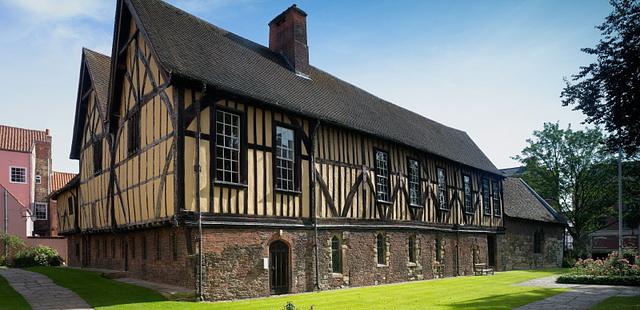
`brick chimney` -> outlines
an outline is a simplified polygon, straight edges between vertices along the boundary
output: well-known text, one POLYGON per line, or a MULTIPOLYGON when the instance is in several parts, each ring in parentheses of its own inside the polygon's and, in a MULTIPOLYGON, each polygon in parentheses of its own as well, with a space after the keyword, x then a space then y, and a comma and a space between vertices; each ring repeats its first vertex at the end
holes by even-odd
POLYGON ((306 19, 307 14, 294 4, 276 17, 269 23, 270 30, 269 37, 269 48, 274 51, 283 54, 296 73, 307 76, 309 72, 309 56, 307 42, 306 19))

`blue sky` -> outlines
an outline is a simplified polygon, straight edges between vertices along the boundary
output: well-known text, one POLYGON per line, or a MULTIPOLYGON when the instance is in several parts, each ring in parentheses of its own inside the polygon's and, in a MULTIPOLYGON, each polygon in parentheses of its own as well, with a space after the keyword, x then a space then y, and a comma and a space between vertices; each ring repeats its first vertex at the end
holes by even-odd
MULTIPOLYGON (((512 1, 308 1, 295 1, 308 15, 308 32, 311 63, 378 96, 444 124, 466 131, 499 168, 517 165, 510 157, 519 153, 534 129, 540 129, 544 121, 560 121, 563 126, 581 127, 582 115, 560 104, 559 94, 564 84, 563 78, 576 72, 579 66, 589 63, 592 59, 580 52, 579 48, 593 46, 600 36, 595 27, 611 11, 607 1, 567 1, 545 0, 512 1)), ((0 124, 39 129, 52 129, 54 170, 77 171, 77 162, 68 159, 75 107, 81 47, 86 47, 110 54, 116 0, 0 0, 0 124)), ((267 45, 269 21, 294 2, 282 0, 171 0, 173 4, 217 25, 259 43, 267 45)))

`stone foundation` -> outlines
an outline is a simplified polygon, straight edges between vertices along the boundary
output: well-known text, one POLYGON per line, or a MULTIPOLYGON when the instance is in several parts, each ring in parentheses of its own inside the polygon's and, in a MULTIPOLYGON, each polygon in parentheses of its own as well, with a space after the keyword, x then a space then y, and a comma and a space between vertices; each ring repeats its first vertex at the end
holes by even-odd
MULTIPOLYGON (((319 286, 321 290, 373 285, 473 274, 473 263, 487 263, 487 234, 450 233, 407 230, 320 230, 318 236, 319 264, 319 286), (340 241, 342 273, 332 272, 331 240, 335 235, 340 241), (385 264, 378 264, 376 238, 377 234, 383 234, 386 246, 385 264), (410 262, 408 250, 410 237, 415 239, 415 262, 410 262), (436 261, 436 239, 440 239, 440 261, 436 261)), ((289 293, 297 293, 315 290, 314 231, 310 229, 222 228, 206 228, 203 233, 204 265, 204 277, 203 290, 207 300, 225 300, 268 296, 272 294, 269 269, 264 266, 269 257, 269 247, 275 240, 283 241, 289 248, 289 268, 288 273, 289 293)), ((127 270, 128 276, 191 288, 196 288, 197 253, 198 249, 196 229, 164 227, 112 234, 74 235, 69 237, 69 265, 74 266, 127 270), (156 248, 156 238, 160 239, 160 249, 156 248)))

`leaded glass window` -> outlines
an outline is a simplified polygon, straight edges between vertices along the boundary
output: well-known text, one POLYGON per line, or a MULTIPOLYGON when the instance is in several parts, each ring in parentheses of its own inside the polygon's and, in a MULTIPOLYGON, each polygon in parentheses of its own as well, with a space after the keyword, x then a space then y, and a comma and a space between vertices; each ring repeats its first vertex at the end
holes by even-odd
POLYGON ((229 183, 240 183, 240 128, 241 122, 240 115, 220 110, 216 110, 216 180, 229 183))
POLYGON ((376 181, 377 201, 388 202, 390 201, 389 184, 389 178, 388 153, 380 150, 375 151, 376 167, 376 181))
POLYGON ((409 193, 409 201, 410 205, 417 206, 421 205, 420 200, 421 193, 420 188, 420 167, 418 161, 410 159, 408 162, 408 171, 409 193))
POLYGON ((447 193, 446 174, 444 169, 442 168, 437 168, 437 179, 438 193, 438 197, 439 209, 444 210, 449 210, 447 193))
POLYGON ((463 175, 463 180, 464 200, 465 212, 468 213, 474 213, 473 203, 472 198, 472 192, 471 177, 467 175, 463 175))
POLYGON ((294 130, 285 127, 277 126, 276 129, 276 165, 275 169, 276 181, 276 188, 282 190, 289 190, 291 191, 296 190, 295 185, 295 157, 294 130))
POLYGON ((484 178, 482 180, 482 198, 484 214, 487 215, 491 215, 490 198, 489 183, 488 179, 484 178))
POLYGON ((492 195, 493 207, 494 215, 497 216, 501 216, 500 191, 499 184, 496 180, 492 181, 492 195))

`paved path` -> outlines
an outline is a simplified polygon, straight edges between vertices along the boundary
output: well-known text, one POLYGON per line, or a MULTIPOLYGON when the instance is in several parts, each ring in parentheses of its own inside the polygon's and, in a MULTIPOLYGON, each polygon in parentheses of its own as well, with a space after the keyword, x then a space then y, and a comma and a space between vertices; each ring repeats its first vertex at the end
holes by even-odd
POLYGON ((75 293, 68 289, 58 286, 50 279, 44 275, 20 269, 10 268, 12 269, 0 269, 0 276, 4 277, 14 289, 24 297, 34 310, 45 309, 92 309, 88 304, 75 293))
POLYGON ((558 294, 543 300, 525 305, 516 309, 521 310, 548 309, 559 310, 585 310, 594 306, 607 298, 615 296, 633 296, 640 295, 640 287, 597 285, 567 284, 560 284, 555 282, 558 276, 552 276, 550 277, 540 278, 518 284, 524 286, 530 286, 552 288, 568 288, 570 291, 558 294))

